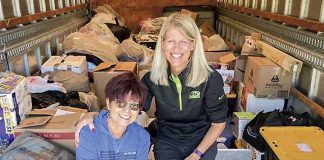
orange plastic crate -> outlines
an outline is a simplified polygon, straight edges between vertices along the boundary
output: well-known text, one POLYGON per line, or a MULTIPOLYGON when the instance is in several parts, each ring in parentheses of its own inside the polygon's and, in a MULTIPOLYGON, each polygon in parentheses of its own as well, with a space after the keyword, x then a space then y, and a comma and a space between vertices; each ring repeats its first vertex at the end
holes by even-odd
POLYGON ((324 134, 323 130, 317 127, 290 126, 288 127, 261 127, 260 132, 268 145, 265 151, 265 160, 278 160, 276 159, 285 160, 324 160, 324 134))

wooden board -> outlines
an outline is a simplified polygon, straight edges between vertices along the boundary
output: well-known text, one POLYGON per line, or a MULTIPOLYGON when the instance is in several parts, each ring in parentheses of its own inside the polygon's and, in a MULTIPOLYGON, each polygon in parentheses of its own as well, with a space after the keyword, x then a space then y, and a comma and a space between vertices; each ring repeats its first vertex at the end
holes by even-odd
POLYGON ((260 53, 261 53, 265 56, 270 59, 277 64, 288 71, 293 73, 295 69, 298 75, 299 74, 301 70, 303 63, 303 62, 289 55, 284 52, 277 49, 272 46, 265 43, 259 40, 257 40, 257 47, 260 53), (294 68, 295 65, 298 68, 294 68))

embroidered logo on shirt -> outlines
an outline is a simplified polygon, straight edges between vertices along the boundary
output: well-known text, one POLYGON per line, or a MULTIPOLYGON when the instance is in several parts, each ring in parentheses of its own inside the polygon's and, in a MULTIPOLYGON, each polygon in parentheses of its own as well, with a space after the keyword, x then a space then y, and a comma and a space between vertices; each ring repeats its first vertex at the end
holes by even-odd
POLYGON ((223 94, 222 96, 217 99, 221 100, 224 96, 223 94))
POLYGON ((191 91, 190 96, 189 94, 189 99, 196 99, 200 98, 200 91, 191 91))

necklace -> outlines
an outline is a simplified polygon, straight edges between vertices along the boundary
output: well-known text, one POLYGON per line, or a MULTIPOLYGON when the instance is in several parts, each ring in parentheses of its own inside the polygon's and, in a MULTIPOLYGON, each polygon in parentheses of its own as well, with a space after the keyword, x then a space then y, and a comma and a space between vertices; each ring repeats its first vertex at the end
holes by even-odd
POLYGON ((111 133, 110 131, 109 131, 112 137, 110 137, 114 140, 113 141, 114 146, 115 154, 118 154, 122 145, 123 139, 121 138, 119 145, 118 147, 116 140, 117 141, 116 139, 115 141, 115 139, 111 133))
POLYGON ((115 154, 118 154, 122 145, 123 139, 122 137, 123 135, 119 138, 121 139, 119 145, 119 147, 116 142, 117 141, 114 137, 111 131, 110 132, 111 127, 109 126, 109 122, 108 124, 108 131, 111 136, 111 137, 113 140, 114 147, 113 145, 115 152, 115 154))

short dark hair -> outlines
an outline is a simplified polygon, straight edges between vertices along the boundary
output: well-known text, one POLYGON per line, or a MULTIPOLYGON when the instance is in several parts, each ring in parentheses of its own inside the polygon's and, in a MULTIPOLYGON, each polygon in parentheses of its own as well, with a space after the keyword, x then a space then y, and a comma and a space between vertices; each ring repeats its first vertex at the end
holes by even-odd
POLYGON ((142 104, 147 93, 147 89, 146 88, 140 81, 138 77, 135 73, 128 71, 124 73, 116 76, 111 79, 108 83, 105 88, 105 96, 106 100, 108 98, 110 102, 118 99, 123 100, 128 93, 131 92, 131 97, 134 98, 138 98, 139 100, 140 105, 142 108, 142 104))

